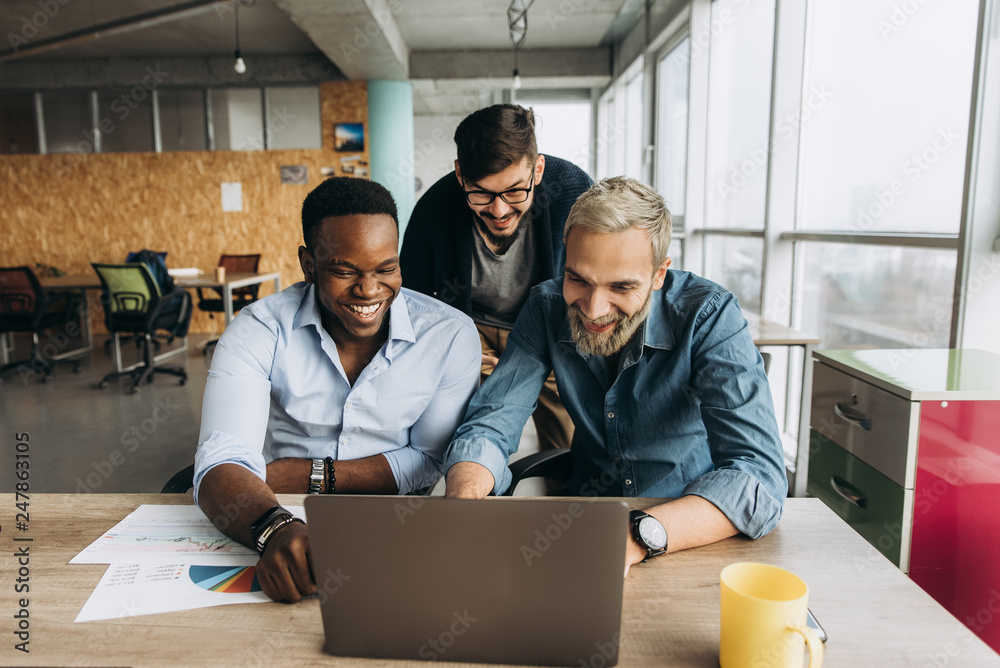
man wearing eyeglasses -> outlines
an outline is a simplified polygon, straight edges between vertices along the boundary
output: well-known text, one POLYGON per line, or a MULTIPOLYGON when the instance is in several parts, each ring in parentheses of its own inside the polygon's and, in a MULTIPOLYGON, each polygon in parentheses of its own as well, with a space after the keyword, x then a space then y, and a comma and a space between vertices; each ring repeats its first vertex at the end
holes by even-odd
MULTIPOLYGON (((471 315, 479 330, 483 353, 483 379, 490 374, 507 345, 507 338, 532 286, 561 274, 566 253, 561 232, 574 201, 593 183, 586 173, 566 160, 537 153, 532 110, 505 103, 482 109, 465 118, 456 130, 457 159, 454 172, 441 178, 419 199, 406 228, 400 260, 404 286, 435 297, 471 315)), ((542 390, 533 416, 542 449, 570 446, 574 425, 560 402, 554 377, 550 375, 542 390)), ((588 138, 581 137, 581 145, 588 145, 588 138)))

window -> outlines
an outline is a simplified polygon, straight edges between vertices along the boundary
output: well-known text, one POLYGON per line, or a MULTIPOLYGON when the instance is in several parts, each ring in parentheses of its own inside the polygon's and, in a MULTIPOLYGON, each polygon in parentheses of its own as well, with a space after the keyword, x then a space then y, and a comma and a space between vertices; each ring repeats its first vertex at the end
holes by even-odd
POLYGON ((590 157, 591 117, 592 103, 588 100, 534 102, 520 98, 517 103, 532 108, 535 115, 535 127, 537 147, 540 153, 544 153, 570 161, 586 172, 591 173, 590 157))
POLYGON ((0 95, 0 154, 38 153, 39 149, 34 97, 34 93, 9 93, 0 95))
POLYGON ((213 89, 211 93, 211 116, 215 150, 261 150, 265 149, 261 93, 260 89, 213 89))
MULTIPOLYGON (((655 182, 657 191, 663 196, 671 213, 674 237, 684 233, 688 122, 689 97, 688 92, 690 39, 686 38, 661 56, 657 65, 657 105, 655 182)), ((682 242, 677 238, 671 245, 671 256, 674 261, 673 268, 681 268, 682 242)))
POLYGON ((800 283, 802 328, 819 334, 823 348, 835 349, 948 347, 957 254, 950 250, 824 243, 800 243, 802 274, 800 283))
POLYGON ((47 153, 92 153, 95 149, 94 124, 92 115, 90 93, 86 92, 54 92, 42 94, 42 101, 47 153))
POLYGON ((160 131, 161 151, 195 151, 207 149, 205 113, 205 94, 199 90, 158 90, 157 98, 160 131))
POLYGON ((152 112, 152 93, 140 85, 130 90, 106 91, 98 92, 98 126, 101 137, 100 151, 104 153, 113 152, 149 152, 154 151, 152 112))
POLYGON ((644 78, 641 70, 626 83, 624 90, 624 101, 625 137, 622 143, 624 150, 624 174, 628 176, 645 182, 644 159, 645 150, 643 126, 643 88, 644 78))
POLYGON ((596 178, 600 180, 616 173, 613 158, 613 145, 620 142, 621 132, 616 124, 613 87, 602 95, 597 105, 597 122, 596 135, 597 139, 596 156, 596 178))
POLYGON ((789 134, 801 125, 803 156, 800 229, 853 232, 928 232, 955 233, 959 231, 979 2, 975 0, 956 0, 946 3, 918 3, 912 17, 888 1, 844 0, 811 3, 802 111, 799 117, 780 119, 775 132, 789 134), (907 20, 901 26, 893 16, 895 10, 907 20))
POLYGON ((285 87, 265 89, 267 116, 267 149, 289 149, 322 148, 319 89, 313 85, 312 87, 285 87))
POLYGON ((760 0, 750 3, 743 0, 715 0, 712 4, 712 24, 721 27, 712 37, 709 66, 709 105, 706 198, 706 225, 710 227, 764 229, 769 141, 772 64, 775 8, 775 0, 760 0))

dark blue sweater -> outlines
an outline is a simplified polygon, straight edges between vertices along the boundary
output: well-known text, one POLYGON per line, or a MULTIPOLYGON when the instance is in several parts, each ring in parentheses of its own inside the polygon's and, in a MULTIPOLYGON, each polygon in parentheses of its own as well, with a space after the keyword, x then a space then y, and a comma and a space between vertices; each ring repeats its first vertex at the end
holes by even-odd
MULTIPOLYGON (((400 260, 404 286, 434 297, 471 315, 471 282, 474 224, 464 191, 452 171, 429 188, 416 204, 405 231, 400 260)), ((532 225, 543 271, 542 281, 561 275, 565 258, 563 230, 568 214, 576 199, 593 184, 590 177, 574 164, 562 159, 546 155, 542 181, 535 188, 531 211, 532 225)))

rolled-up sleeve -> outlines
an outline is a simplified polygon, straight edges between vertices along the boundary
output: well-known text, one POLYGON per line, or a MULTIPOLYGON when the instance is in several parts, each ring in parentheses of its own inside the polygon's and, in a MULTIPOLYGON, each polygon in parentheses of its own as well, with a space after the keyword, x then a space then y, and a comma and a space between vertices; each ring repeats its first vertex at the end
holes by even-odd
POLYGON ((701 412, 707 432, 714 469, 698 477, 686 486, 683 493, 697 495, 711 502, 721 510, 740 532, 752 538, 759 538, 773 529, 779 521, 787 491, 787 480, 779 429, 776 421, 771 394, 763 364, 735 298, 730 293, 721 293, 706 305, 699 316, 693 359, 693 384, 701 403, 701 412))
POLYGON ((230 463, 244 466, 264 481, 266 473, 266 464, 262 453, 269 415, 271 384, 269 378, 276 337, 276 327, 255 317, 250 309, 244 309, 227 328, 216 347, 204 394, 199 444, 195 456, 194 483, 194 498, 196 505, 202 479, 210 469, 221 464, 230 463))
POLYGON ((409 444, 405 447, 383 453, 390 466, 401 494, 413 492, 434 483, 442 474, 444 454, 451 438, 462 419, 471 398, 479 385, 481 362, 481 348, 477 331, 470 323, 460 329, 443 361, 445 368, 440 382, 427 406, 411 428, 409 444))

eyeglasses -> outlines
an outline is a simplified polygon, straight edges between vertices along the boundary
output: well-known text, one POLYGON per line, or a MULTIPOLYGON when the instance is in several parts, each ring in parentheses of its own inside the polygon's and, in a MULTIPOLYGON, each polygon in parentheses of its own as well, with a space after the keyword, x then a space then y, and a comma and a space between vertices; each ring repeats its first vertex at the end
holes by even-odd
POLYGON ((487 206, 493 203, 495 198, 500 197, 506 204, 516 204, 526 202, 533 188, 533 178, 530 185, 527 189, 517 188, 498 193, 484 190, 465 191, 469 203, 476 206, 487 206))

